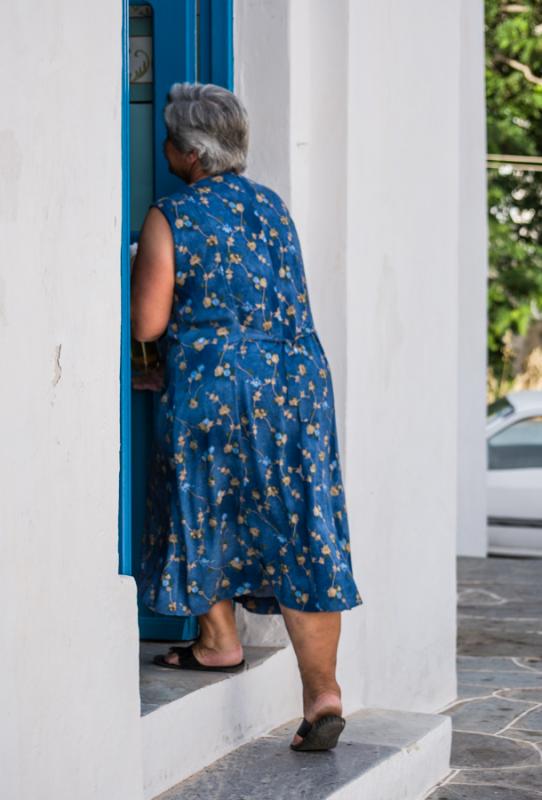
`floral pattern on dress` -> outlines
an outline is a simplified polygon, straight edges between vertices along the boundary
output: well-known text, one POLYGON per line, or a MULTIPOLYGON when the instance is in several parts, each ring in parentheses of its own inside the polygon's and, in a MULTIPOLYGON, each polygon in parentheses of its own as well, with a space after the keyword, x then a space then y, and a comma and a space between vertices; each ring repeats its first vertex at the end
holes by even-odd
POLYGON ((306 611, 342 611, 363 603, 352 573, 347 511, 339 456, 332 380, 329 364, 314 326, 299 240, 293 220, 279 195, 266 186, 230 171, 182 185, 179 191, 152 204, 163 212, 171 227, 175 249, 175 289, 170 319, 165 336, 165 382, 159 398, 148 492, 138 588, 142 603, 157 613, 182 616, 201 615, 219 601, 229 597, 255 613, 281 614, 280 605, 306 611))

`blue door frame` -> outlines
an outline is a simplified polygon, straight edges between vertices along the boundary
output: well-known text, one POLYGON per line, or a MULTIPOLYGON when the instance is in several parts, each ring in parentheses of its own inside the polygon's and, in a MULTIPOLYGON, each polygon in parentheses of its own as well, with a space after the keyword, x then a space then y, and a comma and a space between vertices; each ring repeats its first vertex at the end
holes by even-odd
MULTIPOLYGON (((169 172, 161 147, 166 133, 163 117, 163 110, 171 84, 178 81, 212 82, 233 90, 233 0, 123 0, 122 51, 122 203, 120 413, 119 512, 119 570, 121 574, 137 576, 138 559, 133 556, 140 551, 133 539, 138 532, 133 530, 133 494, 134 478, 141 485, 141 476, 132 472, 134 453, 141 457, 141 447, 135 447, 132 438, 131 336, 130 311, 130 243, 137 238, 139 232, 131 230, 130 217, 130 93, 129 70, 129 5, 151 6, 153 21, 153 77, 154 135, 153 147, 154 175, 153 189, 155 198, 172 193, 178 187, 177 178, 169 172)), ((140 636, 146 639, 193 639, 197 634, 197 619, 152 614, 140 613, 140 636)))

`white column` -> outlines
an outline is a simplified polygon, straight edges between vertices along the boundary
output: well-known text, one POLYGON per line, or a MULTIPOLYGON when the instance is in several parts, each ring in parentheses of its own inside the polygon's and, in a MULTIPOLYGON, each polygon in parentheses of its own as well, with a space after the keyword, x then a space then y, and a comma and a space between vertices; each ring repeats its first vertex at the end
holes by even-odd
POLYGON ((458 284, 460 132, 460 0, 422 0, 414 14, 411 5, 389 1, 350 0, 348 26, 348 173, 346 266, 347 382, 346 409, 346 471, 354 566, 365 607, 345 616, 346 642, 351 659, 357 651, 357 674, 365 704, 417 710, 435 710, 455 696, 455 562, 457 511, 458 381, 458 284))
POLYGON ((460 127, 459 276, 458 292, 459 340, 459 397, 458 526, 457 550, 459 555, 485 557, 487 553, 486 454, 485 425, 486 413, 487 327, 487 205, 485 83, 484 10, 482 2, 461 1, 460 127))
POLYGON ((134 580, 118 576, 119 376, 121 179, 121 3, 98 0, 87 8, 67 0, 43 4, 22 0, 4 7, 2 17, 3 44, 0 166, 4 212, 1 217, 2 277, 0 284, 0 347, 2 355, 2 552, 1 557, 2 615, 2 796, 19 800, 54 798, 58 800, 137 800, 142 797, 137 610, 134 580))
MULTIPOLYGON (((466 420, 476 434, 477 462, 469 475, 480 493, 484 477, 480 454, 483 329, 482 299, 485 276, 483 247, 485 213, 479 169, 471 173, 471 163, 483 163, 483 104, 479 73, 472 78, 470 67, 483 62, 482 0, 465 11, 463 0, 424 0, 414 15, 410 6, 388 0, 292 0, 285 2, 237 0, 237 89, 250 108, 253 132, 250 174, 281 192, 290 205, 300 233, 313 311, 332 368, 355 573, 365 605, 344 614, 339 663, 346 710, 371 705, 420 710, 437 710, 455 696, 456 579, 455 568, 459 492, 458 471, 468 454, 461 448, 466 420), (478 376, 467 394, 461 394, 466 376, 478 376), (475 199, 467 206, 464 199, 474 191, 475 199), (466 340, 476 342, 468 354, 466 340), (269 123, 277 132, 269 137, 269 123)), ((479 510, 469 514, 471 528, 481 525, 479 510)))

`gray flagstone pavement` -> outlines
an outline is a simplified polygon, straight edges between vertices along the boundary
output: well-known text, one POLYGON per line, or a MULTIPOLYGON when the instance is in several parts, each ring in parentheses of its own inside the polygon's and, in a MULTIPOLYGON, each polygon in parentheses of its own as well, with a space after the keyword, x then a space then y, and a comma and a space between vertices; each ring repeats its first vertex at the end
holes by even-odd
POLYGON ((458 699, 442 712, 452 717, 453 735, 450 775, 428 795, 425 800, 542 800, 542 559, 490 557, 484 558, 459 557, 458 562, 458 699))

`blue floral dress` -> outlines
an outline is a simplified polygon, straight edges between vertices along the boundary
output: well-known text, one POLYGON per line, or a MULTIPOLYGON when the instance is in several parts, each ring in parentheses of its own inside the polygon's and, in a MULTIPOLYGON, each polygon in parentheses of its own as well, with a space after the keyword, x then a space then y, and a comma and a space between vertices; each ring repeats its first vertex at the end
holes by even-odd
POLYGON ((179 191, 154 203, 167 218, 174 236, 176 273, 172 312, 165 336, 165 382, 157 404, 156 434, 149 481, 138 590, 142 603, 157 613, 181 616, 202 615, 216 602, 230 597, 254 613, 281 614, 280 605, 304 611, 342 611, 362 603, 352 572, 347 512, 339 458, 332 382, 329 364, 314 326, 298 235, 286 205, 274 191, 232 171, 182 185, 179 191))

